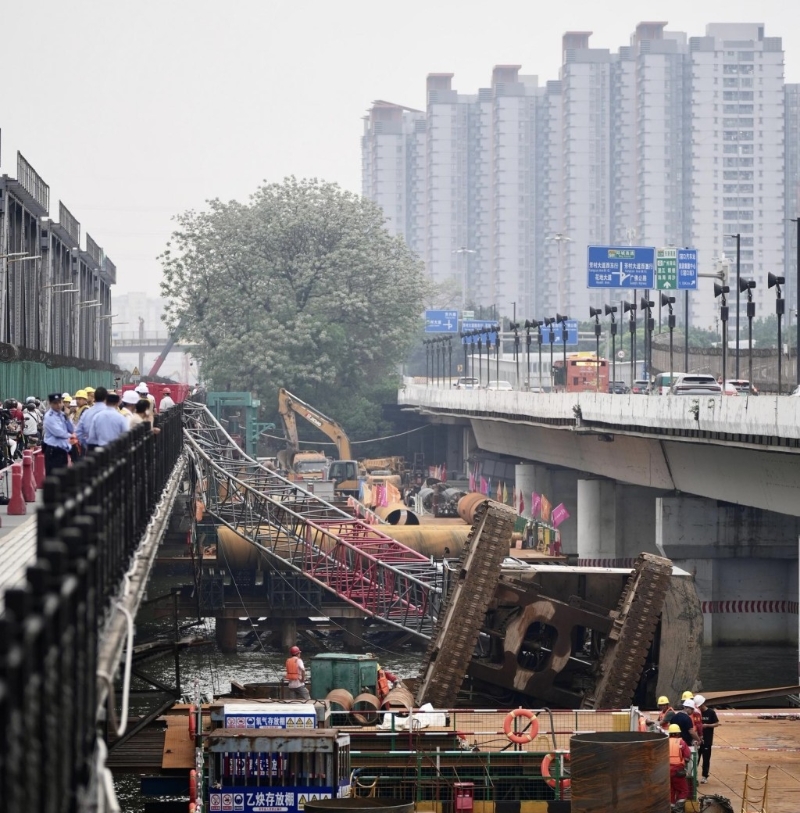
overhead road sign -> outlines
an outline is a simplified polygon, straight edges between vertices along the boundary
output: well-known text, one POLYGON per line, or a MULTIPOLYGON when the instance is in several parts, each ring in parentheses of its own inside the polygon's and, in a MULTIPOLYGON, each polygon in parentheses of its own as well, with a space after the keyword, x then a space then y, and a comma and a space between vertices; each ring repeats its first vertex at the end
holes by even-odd
MULTIPOLYGON (((565 322, 567 329, 567 346, 579 344, 578 335, 578 321, 570 319, 565 322)), ((552 327, 553 333, 553 346, 562 346, 562 326, 558 323, 553 323, 552 327)), ((541 328, 542 334, 542 340, 543 344, 550 344, 550 328, 543 324, 541 328)))
POLYGON ((673 248, 661 248, 657 250, 656 261, 656 288, 660 290, 675 290, 677 287, 677 249, 673 248))
POLYGON ((613 288, 646 289, 654 288, 655 264, 655 249, 651 247, 617 246, 588 246, 588 273, 587 288, 613 288))
MULTIPOLYGON (((497 322, 492 320, 463 319, 461 325, 461 332, 464 333, 476 330, 483 330, 496 327, 497 322)), ((481 335, 482 344, 486 345, 488 335, 488 341, 493 345, 496 341, 496 331, 493 331, 488 334, 481 335)), ((467 336, 462 339, 462 343, 467 344, 477 343, 479 336, 467 336)))
POLYGON ((698 255, 696 249, 688 248, 679 248, 677 251, 677 286, 678 290, 696 290, 698 286, 698 255))
POLYGON ((459 315, 457 310, 425 310, 425 333, 458 333, 458 317, 459 315))

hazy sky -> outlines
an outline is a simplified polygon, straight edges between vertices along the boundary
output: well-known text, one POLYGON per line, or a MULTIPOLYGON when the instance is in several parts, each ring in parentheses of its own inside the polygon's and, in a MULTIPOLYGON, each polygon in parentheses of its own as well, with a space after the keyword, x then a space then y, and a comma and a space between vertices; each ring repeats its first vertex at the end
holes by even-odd
POLYGON ((563 3, 432 0, 377 1, 189 0, 0 0, 0 38, 4 72, 0 84, 1 172, 14 176, 18 148, 51 186, 51 215, 57 219, 60 198, 118 266, 117 292, 157 289, 161 271, 156 259, 171 232, 171 216, 213 197, 245 199, 263 180, 278 181, 289 174, 320 177, 360 192, 360 121, 372 100, 380 98, 424 109, 427 72, 455 72, 454 86, 465 93, 488 85, 494 63, 522 64, 524 73, 538 75, 541 82, 558 77, 561 35, 567 30, 593 30, 592 47, 619 48, 641 20, 668 20, 670 29, 702 36, 707 22, 741 21, 766 23, 766 36, 783 36, 787 81, 800 82, 800 7, 784 0, 750 3, 715 0, 671 0, 667 3, 572 0, 563 3))

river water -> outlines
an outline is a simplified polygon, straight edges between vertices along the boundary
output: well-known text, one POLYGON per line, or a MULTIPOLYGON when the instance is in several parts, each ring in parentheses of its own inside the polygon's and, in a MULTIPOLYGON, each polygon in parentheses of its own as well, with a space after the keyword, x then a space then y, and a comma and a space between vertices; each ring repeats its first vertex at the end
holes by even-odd
MULTIPOLYGON (((207 641, 207 645, 188 650, 181 655, 182 684, 184 692, 193 693, 195 682, 203 694, 210 697, 229 691, 231 679, 243 683, 277 680, 282 677, 285 655, 259 645, 254 639, 248 647, 241 646, 247 635, 247 629, 240 629, 240 650, 234 654, 221 654, 214 644, 214 619, 207 619, 200 625, 192 627, 185 633, 207 641)), ((705 691, 735 690, 770 686, 791 685, 796 682, 797 652, 795 647, 739 646, 703 648, 700 680, 705 691)), ((383 664, 401 677, 413 677, 418 674, 421 657, 420 649, 409 647, 395 652, 375 651, 383 664)), ((144 813, 144 801, 139 795, 138 776, 115 776, 118 795, 122 809, 128 813, 144 813)), ((145 664, 145 671, 165 684, 174 685, 174 664, 170 656, 145 664)), ((137 625, 137 640, 142 641, 169 629, 172 624, 163 621, 137 625)), ((131 713, 136 714, 142 707, 133 699, 131 713)))

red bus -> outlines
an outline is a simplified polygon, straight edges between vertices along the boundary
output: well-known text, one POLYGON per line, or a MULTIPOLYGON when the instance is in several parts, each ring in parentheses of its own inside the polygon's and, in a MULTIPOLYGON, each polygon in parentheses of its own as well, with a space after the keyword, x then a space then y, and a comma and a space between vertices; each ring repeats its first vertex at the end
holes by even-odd
POLYGON ((594 353, 574 353, 568 355, 566 360, 567 368, 566 382, 564 371, 564 359, 554 360, 553 368, 554 386, 557 391, 576 392, 594 392, 598 391, 604 393, 608 392, 609 378, 608 360, 602 358, 598 359, 594 353))

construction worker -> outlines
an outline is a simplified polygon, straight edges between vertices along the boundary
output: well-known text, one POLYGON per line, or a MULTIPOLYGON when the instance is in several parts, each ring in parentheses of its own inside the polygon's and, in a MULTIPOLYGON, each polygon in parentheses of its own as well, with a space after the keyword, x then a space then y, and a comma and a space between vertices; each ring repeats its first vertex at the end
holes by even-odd
POLYGON ((704 696, 700 695, 695 695, 694 700, 695 706, 700 710, 702 717, 702 735, 703 741, 700 752, 702 762, 701 769, 702 777, 700 780, 701 785, 707 783, 709 775, 711 752, 713 745, 714 729, 720 725, 719 719, 714 709, 708 707, 704 696))
POLYGON ((397 682, 398 680, 397 676, 385 669, 378 662, 377 667, 377 689, 378 697, 382 705, 385 698, 397 682))
POLYGON ((286 660, 285 665, 286 672, 285 677, 288 683, 289 695, 290 699, 310 700, 310 693, 305 685, 306 671, 303 661, 300 657, 301 651, 298 646, 292 646, 290 650, 290 657, 286 660))
POLYGON ((690 716, 692 720, 693 726, 697 734, 699 740, 698 747, 702 744, 702 729, 703 725, 702 718, 702 714, 699 709, 698 705, 694 703, 694 693, 687 690, 682 694, 682 701, 691 700, 693 704, 691 708, 683 708, 690 716))
POLYGON ((81 416, 89 407, 88 394, 86 390, 81 389, 76 392, 74 397, 77 403, 77 408, 72 422, 77 426, 81 416))
POLYGON ((658 699, 657 704, 659 712, 658 721, 660 727, 665 729, 669 724, 667 718, 671 719, 672 714, 674 714, 674 710, 671 706, 668 696, 660 696, 658 699))
POLYGON ((92 386, 87 386, 82 389, 87 393, 87 399, 89 407, 93 406, 95 400, 94 398, 95 388, 91 387, 92 386))
POLYGON ((681 728, 675 724, 671 724, 668 729, 669 743, 670 791, 672 805, 688 800, 690 793, 689 783, 687 777, 687 761, 691 759, 691 751, 689 747, 684 741, 681 734, 681 728))

